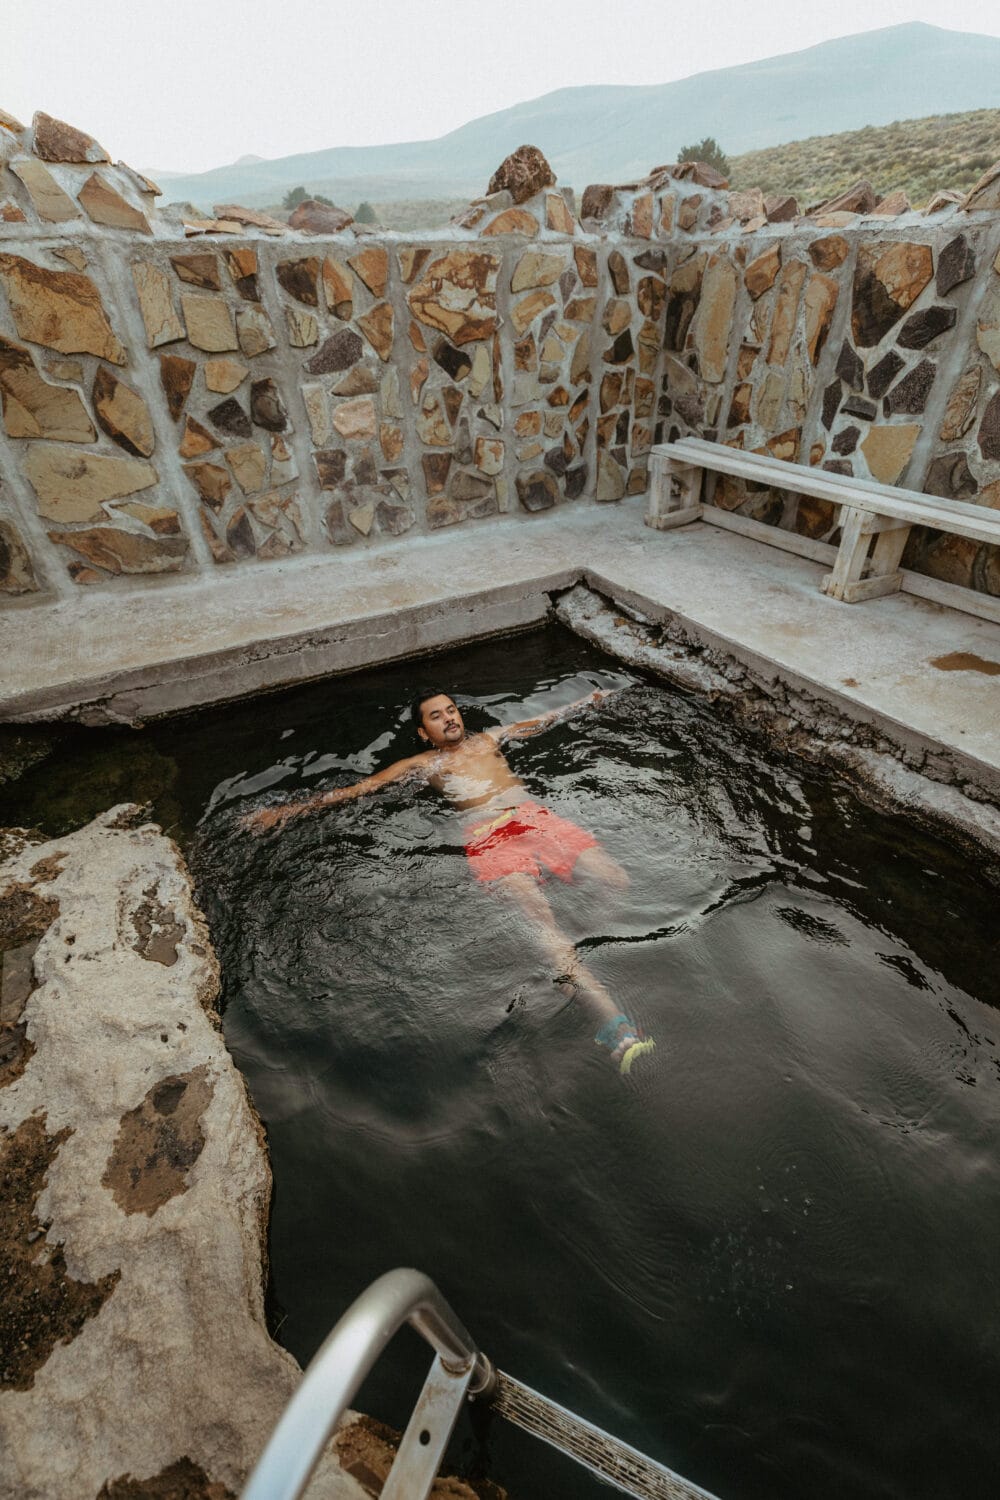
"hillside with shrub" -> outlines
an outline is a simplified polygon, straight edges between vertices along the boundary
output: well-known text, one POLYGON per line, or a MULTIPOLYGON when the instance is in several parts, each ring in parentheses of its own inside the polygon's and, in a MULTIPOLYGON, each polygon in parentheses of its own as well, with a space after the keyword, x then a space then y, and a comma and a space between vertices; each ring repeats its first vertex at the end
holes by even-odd
POLYGON ((841 133, 814 137, 730 157, 731 183, 734 188, 761 187, 765 193, 792 193, 802 209, 826 201, 862 177, 870 181, 880 196, 902 188, 914 206, 923 206, 939 189, 969 190, 987 168, 1000 159, 1000 109, 983 109, 964 113, 935 115, 841 133))

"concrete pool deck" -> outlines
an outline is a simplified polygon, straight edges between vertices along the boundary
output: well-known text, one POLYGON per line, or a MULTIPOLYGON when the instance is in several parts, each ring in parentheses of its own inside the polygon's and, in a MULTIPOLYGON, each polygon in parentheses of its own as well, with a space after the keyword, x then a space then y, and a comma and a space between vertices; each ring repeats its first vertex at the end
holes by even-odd
POLYGON ((367 551, 153 584, 146 578, 134 590, 93 593, 0 616, 0 722, 73 717, 89 723, 129 722, 354 669, 541 622, 550 610, 550 594, 582 581, 615 602, 681 628, 688 641, 728 655, 763 681, 780 681, 878 729, 908 750, 943 751, 981 787, 1000 788, 1000 625, 902 593, 853 606, 835 602, 819 592, 825 566, 698 522, 667 534, 644 527, 641 497, 614 507, 593 504, 520 521, 502 521, 367 551))

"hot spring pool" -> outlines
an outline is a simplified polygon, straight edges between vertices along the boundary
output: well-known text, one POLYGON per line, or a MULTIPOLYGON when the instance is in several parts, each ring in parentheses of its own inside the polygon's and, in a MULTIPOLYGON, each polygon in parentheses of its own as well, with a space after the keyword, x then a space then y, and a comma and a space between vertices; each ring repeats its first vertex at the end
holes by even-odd
MULTIPOLYGON (((224 970, 225 1033, 267 1127, 275 1179, 271 1248, 273 1326, 279 1339, 306 1361, 350 1299, 383 1270, 409 1263, 430 1274, 498 1365, 730 1500, 935 1497, 990 1492, 1000 1471, 998 1291, 1000 1040, 996 887, 989 871, 814 774, 773 759, 702 704, 638 679, 557 627, 129 733, 70 733, 62 754, 1 791, 0 822, 35 821, 56 834, 121 798, 145 799, 187 850, 224 970), (517 911, 468 874, 458 818, 429 791, 402 786, 252 838, 237 818, 261 801, 349 782, 413 750, 405 705, 426 678, 456 692, 471 729, 536 713, 600 686, 626 686, 617 698, 509 751, 532 794, 592 831, 633 877, 624 897, 549 883, 554 906, 588 964, 658 1043, 629 1086, 617 1079, 517 911)), ((481 1465, 518 1500, 598 1494, 596 1482, 514 1431, 459 1429, 452 1466, 481 1465)), ((358 1406, 402 1426, 430 1358, 405 1332, 363 1390, 358 1406)))

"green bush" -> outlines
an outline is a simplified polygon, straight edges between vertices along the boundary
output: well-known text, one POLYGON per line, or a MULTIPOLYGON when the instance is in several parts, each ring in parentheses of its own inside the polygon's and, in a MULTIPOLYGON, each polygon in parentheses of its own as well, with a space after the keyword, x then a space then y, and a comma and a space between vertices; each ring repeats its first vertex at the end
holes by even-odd
POLYGON ((707 136, 699 143, 681 148, 677 157, 677 162, 703 162, 713 167, 727 178, 730 174, 730 163, 722 149, 713 137, 707 136))

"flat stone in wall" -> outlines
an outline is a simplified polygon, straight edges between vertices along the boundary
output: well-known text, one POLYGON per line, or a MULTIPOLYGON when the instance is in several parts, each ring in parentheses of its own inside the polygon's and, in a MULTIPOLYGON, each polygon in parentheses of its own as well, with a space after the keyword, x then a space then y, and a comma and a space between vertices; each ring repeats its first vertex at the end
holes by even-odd
POLYGON ((38 588, 28 551, 17 528, 8 520, 0 519, 0 594, 14 596, 35 593, 38 588))

